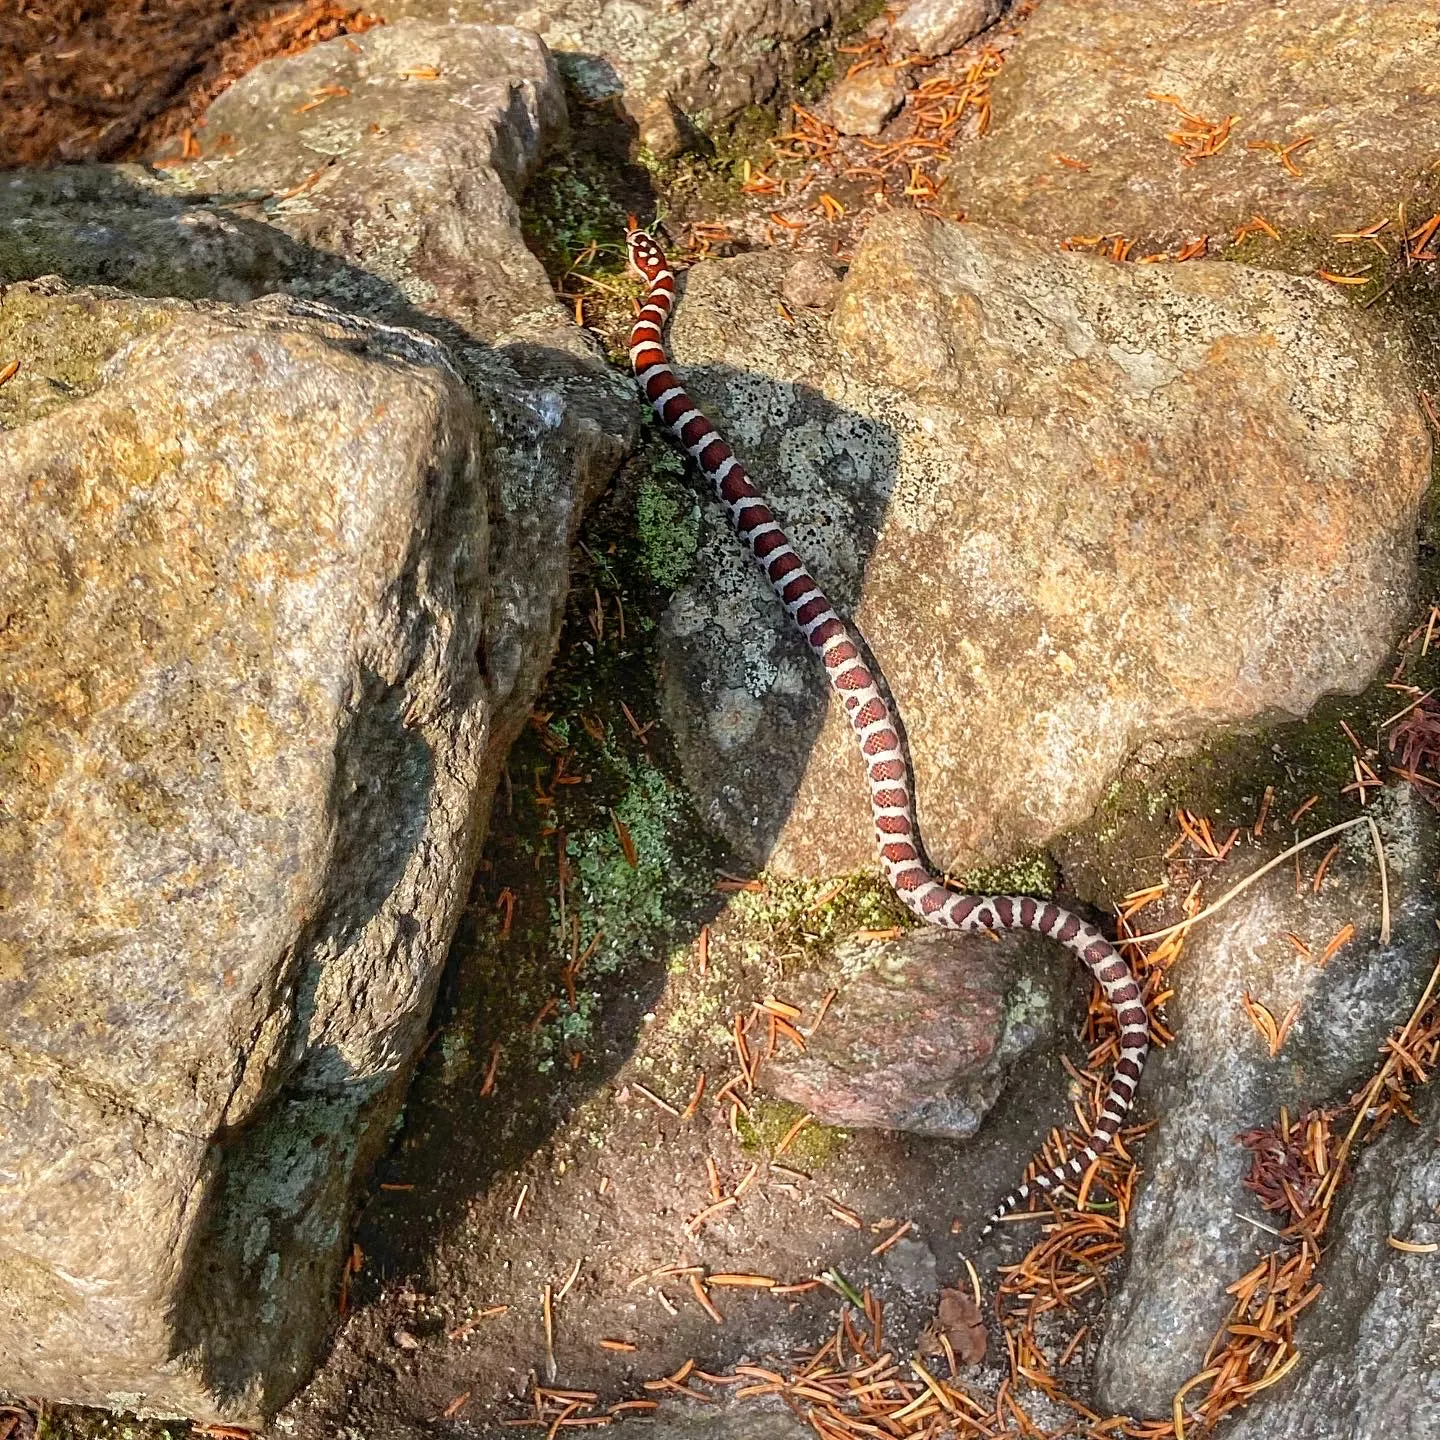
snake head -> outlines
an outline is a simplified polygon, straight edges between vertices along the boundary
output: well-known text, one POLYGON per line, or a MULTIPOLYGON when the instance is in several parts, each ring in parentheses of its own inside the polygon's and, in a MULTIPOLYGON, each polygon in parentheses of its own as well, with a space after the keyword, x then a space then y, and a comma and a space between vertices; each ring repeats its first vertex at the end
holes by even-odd
POLYGON ((627 253, 630 266, 647 282, 651 280, 667 266, 663 250, 650 233, 639 227, 635 217, 631 214, 628 218, 627 241, 627 253))

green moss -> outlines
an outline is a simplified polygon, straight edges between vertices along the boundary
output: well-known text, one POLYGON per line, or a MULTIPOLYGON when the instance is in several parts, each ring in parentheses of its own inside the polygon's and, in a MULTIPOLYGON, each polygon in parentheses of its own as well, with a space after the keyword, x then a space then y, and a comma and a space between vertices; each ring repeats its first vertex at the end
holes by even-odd
MULTIPOLYGON (((587 968, 595 975, 604 975, 622 968, 632 956, 667 950, 698 894, 707 894, 711 885, 707 851, 692 846, 693 815, 681 790, 644 757, 634 762, 622 762, 631 774, 610 826, 573 836, 567 845, 574 875, 582 949, 596 945, 587 968), (621 840, 626 834, 633 849, 633 862, 621 840)), ((553 912, 558 926, 558 904, 553 912)))
POLYGON ((886 0, 862 0, 859 4, 852 6, 836 22, 830 37, 817 39, 802 47, 794 75, 794 88, 798 98, 811 105, 820 98, 835 79, 837 71, 835 46, 858 32, 885 12, 886 0))
POLYGON ((36 1440, 184 1440, 193 1433, 187 1421, 142 1421, 126 1416, 91 1410, 60 1408, 46 1410, 36 1431, 36 1440))
POLYGON ((836 26, 836 39, 844 39, 858 32, 884 13, 889 0, 859 0, 859 3, 848 9, 836 26))
POLYGON ((575 150, 543 167, 526 194, 521 210, 522 226, 527 239, 545 259, 569 265, 592 244, 608 253, 614 269, 622 269, 626 211, 623 201, 618 197, 613 173, 598 156, 587 150, 575 150))
POLYGON ((1279 242, 1262 233, 1249 235, 1243 240, 1224 249, 1224 258, 1231 261, 1313 278, 1321 272, 1343 276, 1365 276, 1366 284, 1333 286, 1347 299, 1363 306, 1374 302, 1392 284, 1394 269, 1391 257, 1373 247, 1337 243, 1330 234, 1306 230, 1285 230, 1279 242))
POLYGON ((586 322, 601 338, 613 363, 625 364, 625 341, 633 314, 632 302, 642 294, 642 282, 628 271, 624 239, 628 215, 633 210, 647 219, 654 202, 639 200, 623 166, 591 149, 576 146, 541 169, 525 195, 521 208, 522 231, 529 246, 540 259, 555 287, 584 300, 586 322))
POLYGON ((724 166, 734 167, 746 158, 754 160, 759 152, 768 152, 768 143, 780 129, 775 112, 770 108, 752 105, 745 108, 730 124, 726 133, 715 140, 717 161, 724 166))
POLYGON ((1056 883, 1056 870, 1052 858, 1044 851, 1031 851, 1006 864, 974 869, 959 877, 956 882, 961 888, 971 893, 984 894, 1025 894, 1039 896, 1047 896, 1053 893, 1056 883))
POLYGON ((596 1036, 595 1028, 603 1006, 603 998, 593 987, 577 988, 575 1003, 561 1002, 557 1018, 537 1031, 535 1046, 537 1072, 544 1074, 552 1072, 563 1057, 572 1053, 584 1054, 593 1050, 596 1036))
POLYGON ((649 471, 640 481, 636 519, 641 563, 652 582, 669 592, 676 590, 689 575, 698 546, 700 511, 693 490, 687 482, 685 462, 679 454, 667 448, 656 453, 649 471))
POLYGON ((741 1115, 737 1126, 742 1147, 747 1153, 782 1159, 785 1163, 813 1173, 835 1158, 853 1139, 849 1131, 812 1122, 798 1132, 780 1157, 776 1157, 777 1149, 794 1127, 806 1114, 803 1108, 786 1101, 758 1097, 750 1104, 750 1116, 741 1115))
POLYGON ((777 949, 803 951, 807 956, 829 949, 858 930, 877 930, 914 924, 884 879, 873 872, 861 872, 838 879, 784 879, 766 875, 762 892, 739 892, 732 905, 738 919, 777 949))

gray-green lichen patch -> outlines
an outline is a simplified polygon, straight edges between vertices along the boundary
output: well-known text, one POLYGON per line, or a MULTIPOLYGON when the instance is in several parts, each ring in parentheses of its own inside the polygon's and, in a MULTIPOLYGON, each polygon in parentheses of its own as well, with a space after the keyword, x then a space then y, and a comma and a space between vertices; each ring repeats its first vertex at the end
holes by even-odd
MULTIPOLYGON (((758 475, 811 572, 866 639, 902 715, 915 774, 921 832, 932 857, 958 874, 1032 852, 1091 813, 1130 754, 1284 714, 1304 715, 1327 690, 1360 688, 1384 659, 1393 628, 1412 603, 1415 528, 1429 480, 1430 445, 1396 346, 1383 328, 1310 281, 1236 265, 1124 266, 1055 252, 1001 232, 891 212, 866 231, 829 322, 771 308, 784 276, 783 256, 758 254, 692 267, 671 336, 681 374, 758 475)), ((703 508, 704 584, 683 587, 664 618, 665 706, 692 787, 728 838, 755 862, 793 873, 841 870, 870 861, 873 830, 848 722, 716 507, 703 508), (769 750, 763 769, 745 763, 762 735, 769 750)))
MULTIPOLYGON (((703 851, 696 855, 685 843, 693 822, 688 800, 672 781, 643 755, 628 763, 616 755, 615 776, 624 787, 611 811, 611 825, 569 838, 567 851, 577 890, 572 903, 580 917, 580 944, 594 956, 587 964, 600 976, 622 967, 632 958, 665 952, 697 894, 703 894, 711 882, 711 871, 703 851)), ((558 900, 551 914, 559 924, 558 900)))
POLYGON ((683 457, 668 447, 653 450, 654 460, 647 475, 642 478, 636 502, 636 522, 641 562, 652 581, 668 593, 677 589, 688 577, 695 562, 699 539, 700 503, 683 457))

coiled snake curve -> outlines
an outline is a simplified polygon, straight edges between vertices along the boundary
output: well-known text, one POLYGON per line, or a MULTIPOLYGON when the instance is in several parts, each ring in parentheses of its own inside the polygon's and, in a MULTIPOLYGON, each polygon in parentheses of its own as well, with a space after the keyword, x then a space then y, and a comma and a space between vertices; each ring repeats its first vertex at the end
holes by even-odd
POLYGON ((877 849, 886 878, 903 904, 925 923, 956 931, 1019 929, 1034 931, 1064 944, 1091 970, 1116 1014, 1121 1049, 1098 1120, 1078 1154, 1013 1191, 992 1213, 981 1235, 1037 1187, 1044 1191, 1076 1178, 1112 1143, 1132 1105, 1148 1048, 1148 1020, 1136 980, 1126 960, 1098 929, 1062 906, 1028 896, 963 894, 947 888, 928 867, 921 853, 913 802, 913 782, 892 714, 855 640, 789 542, 765 500, 727 444, 678 382, 663 346, 663 329, 674 304, 675 279, 658 242, 632 222, 627 235, 628 261, 646 283, 647 294, 631 329, 629 355, 637 382, 665 428, 677 439, 712 485, 741 542, 757 562, 790 617, 819 661, 855 732, 867 770, 877 849))

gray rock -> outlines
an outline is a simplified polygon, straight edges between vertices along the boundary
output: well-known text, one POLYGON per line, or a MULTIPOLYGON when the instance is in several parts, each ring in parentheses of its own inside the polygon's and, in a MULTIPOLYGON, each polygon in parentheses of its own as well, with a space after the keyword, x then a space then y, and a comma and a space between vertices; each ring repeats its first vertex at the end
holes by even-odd
POLYGON ((1305 1317, 1302 1345, 1305 1358, 1289 1380, 1259 1398, 1226 1427, 1237 1440, 1428 1440, 1440 1432, 1440 1287, 1435 1284, 1436 1255, 1400 1254, 1386 1244, 1387 1235, 1418 1242, 1440 1241, 1440 1087, 1430 1085, 1417 1096, 1418 1128, 1395 1125, 1360 1159, 1352 1185, 1343 1193, 1339 1235, 1325 1257, 1325 1290, 1305 1317))
POLYGON ((942 56, 957 48, 997 21, 1004 12, 1008 0, 912 0, 895 20, 891 32, 890 47, 893 54, 918 54, 934 57, 942 56))
POLYGON ((840 279, 832 266, 818 256, 807 255, 799 258, 787 269, 781 283, 782 296, 789 304, 816 310, 832 310, 839 293, 840 279))
POLYGON ((604 365, 596 342, 568 319, 520 233, 517 194, 566 129, 559 73, 537 37, 510 29, 405 22, 315 47, 301 55, 260 65, 227 91, 209 112, 212 143, 229 136, 220 156, 161 172, 130 165, 13 172, 0 187, 0 281, 57 273, 73 283, 113 285, 154 296, 245 301, 277 290, 429 333, 444 341, 471 389, 481 397, 514 464, 500 475, 505 520, 493 540, 494 607, 511 622, 496 628, 486 660, 497 686, 537 685, 553 647, 565 591, 553 585, 557 541, 572 536, 589 501, 602 488, 636 433, 636 406, 628 383, 604 365))
MULTIPOLYGON (((176 185, 204 194, 264 193, 264 219, 311 250, 340 257, 366 275, 387 282, 415 308, 462 326, 469 337, 499 345, 524 340, 592 357, 594 350, 557 303, 542 267, 521 236, 517 198, 549 149, 565 138, 566 114, 559 72, 537 36, 511 27, 453 25, 406 20, 261 65, 223 93, 208 111, 206 134, 231 137, 211 158, 173 169, 176 185)), ((324 297, 343 304, 366 298, 337 291, 324 297)))
POLYGON ((497 773, 551 660, 567 587, 569 540, 634 434, 634 404, 558 307, 519 234, 515 194, 563 123, 557 74, 533 36, 450 30, 438 55, 434 27, 396 26, 386 44, 328 46, 256 70, 226 95, 232 154, 164 174, 120 166, 12 174, 0 188, 0 280, 50 273, 199 303, 25 283, 0 291, 0 349, 22 367, 0 396, 0 483, 16 519, 0 547, 0 988, 10 1020, 0 1082, 9 1118, 0 1137, 0 1389, 258 1426, 303 1382, 332 1317, 352 1199, 398 1108, 477 851, 497 773), (296 114, 313 90, 334 84, 352 92, 296 114), (276 288, 300 298, 234 305, 276 288), (316 297, 371 317, 347 319, 316 297))
POLYGON ((841 80, 829 91, 826 102, 831 122, 841 134, 871 136, 879 134, 887 120, 899 109, 905 94, 905 87, 899 71, 891 67, 876 65, 841 80))
MULTIPOLYGON (((1134 748, 1265 715, 1302 714, 1327 690, 1359 688, 1385 655, 1411 589, 1416 508, 1428 482, 1429 445, 1404 374, 1382 333, 1317 283, 1236 266, 1127 267, 920 215, 881 215, 859 247, 832 317, 776 313, 787 257, 761 254, 694 267, 678 304, 671 340, 682 373, 774 502, 801 554, 870 645, 907 728, 925 841, 938 864, 959 871, 1042 844, 1089 814, 1134 748)), ((853 739, 813 662, 713 504, 704 510, 696 580, 677 594, 662 624, 663 708, 701 808, 738 848, 783 872, 840 873, 872 863, 870 814, 853 739)))
POLYGON ((906 1236, 884 1253, 883 1265, 887 1283, 903 1290, 908 1297, 933 1297, 938 1291, 938 1260, 931 1247, 922 1240, 906 1236))
POLYGON ((375 12, 392 19, 404 16, 447 21, 504 23, 536 31, 556 54, 583 96, 594 101, 615 95, 638 123, 655 100, 667 96, 703 131, 723 128, 749 106, 764 105, 786 92, 808 46, 819 44, 837 20, 856 6, 848 0, 685 0, 685 4, 657 0, 382 0, 375 12))
POLYGON ((255 1419, 301 1381, 332 1312, 351 1183, 383 1138, 427 1017, 495 778, 529 697, 492 691, 475 663, 490 630, 488 509, 505 463, 496 432, 438 346, 422 337, 270 301, 239 311, 20 286, 0 303, 0 334, 23 352, 32 390, 46 377, 73 396, 0 437, 0 475, 12 517, 0 554, 7 645, 0 655, 0 855, 0 986, 9 1020, 3 1068, 4 1279, 0 1387, 119 1407, 255 1419), (93 313, 112 341, 131 336, 117 357, 83 379, 45 362, 93 313))
POLYGON ((1283 233, 1298 230, 1309 242, 1368 225, 1406 200, 1440 148, 1440 112, 1427 89, 1440 55, 1431 0, 1396 0, 1378 7, 1351 0, 1295 0, 1283 5, 1255 5, 1246 0, 1215 0, 1200 11, 1187 0, 1120 0, 1098 8, 1086 0, 1047 0, 1027 21, 992 89, 992 122, 983 141, 957 149, 941 202, 985 223, 1012 226, 1059 240, 1072 234, 1122 233, 1149 248, 1182 244, 1206 233, 1217 240, 1258 212, 1283 233), (1224 149, 1188 164, 1166 134, 1184 127, 1184 118, 1172 104, 1148 96, 1171 95, 1192 115, 1216 125, 1234 117, 1224 149), (1287 171, 1275 149, 1248 149, 1251 141, 1286 147, 1310 135, 1314 141, 1292 155, 1299 177, 1287 171), (1067 167, 1058 154, 1089 168, 1067 167))
POLYGON ((764 1089, 805 1107, 823 1123, 851 1128, 879 1128, 952 1139, 969 1139, 997 1099, 1010 1063, 1035 1046, 1055 1043, 1066 1007, 1068 975, 1063 965, 1048 963, 1044 942, 1022 936, 957 936, 934 931, 911 931, 892 941, 842 945, 824 974, 811 973, 792 985, 792 999, 813 1015, 832 978, 839 991, 803 1055, 783 1040, 761 1074, 764 1089))
MULTIPOLYGON (((1230 1308, 1223 1284, 1243 1274, 1275 1241, 1241 1217, 1273 1224, 1241 1184, 1250 1162, 1234 1135, 1272 1122, 1283 1105, 1292 1116, 1344 1097, 1372 1071, 1381 1041, 1409 1013, 1433 965, 1437 841, 1433 812, 1407 787, 1385 791, 1375 811, 1386 839, 1394 911, 1392 944, 1379 944, 1379 880, 1367 830, 1348 831, 1320 895, 1296 896, 1294 877, 1281 868, 1194 932, 1173 972, 1176 1043, 1153 1057, 1147 1072, 1148 1107, 1158 1120, 1143 1151, 1144 1176, 1132 1215, 1130 1260, 1097 1358, 1096 1381, 1102 1403, 1128 1414, 1168 1414, 1174 1390, 1203 1368, 1206 1345, 1230 1308), (1272 1060, 1241 1006, 1247 991, 1279 1020, 1296 1001, 1302 1008, 1279 1056, 1272 1060), (1283 932, 1295 933, 1317 956, 1345 923, 1354 923, 1358 935, 1323 969, 1300 957, 1283 932)), ((1261 862, 1252 850, 1228 861, 1209 882, 1217 895, 1261 862)), ((1330 1309, 1361 1317, 1375 1290, 1345 1296, 1343 1288, 1330 1309)), ((1338 1352, 1331 1362, 1356 1383, 1355 1363, 1338 1352)), ((1342 1427, 1305 1432, 1335 1437, 1360 1433, 1342 1427)), ((1349 1207, 1342 1214, 1342 1235, 1350 1229, 1349 1207)), ((1325 1274, 1327 1293, 1338 1289, 1335 1277, 1325 1274)), ((1307 1337, 1316 1318, 1305 1317, 1307 1337)))

